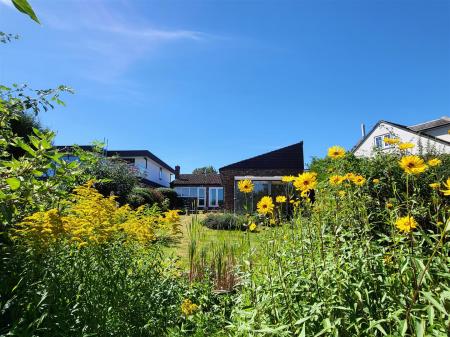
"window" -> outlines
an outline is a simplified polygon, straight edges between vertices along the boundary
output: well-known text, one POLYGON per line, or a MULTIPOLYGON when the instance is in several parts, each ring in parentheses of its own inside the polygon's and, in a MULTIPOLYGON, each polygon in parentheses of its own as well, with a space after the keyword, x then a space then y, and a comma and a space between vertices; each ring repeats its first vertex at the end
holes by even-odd
POLYGON ((159 171, 159 179, 162 180, 163 174, 162 168, 160 166, 159 171))
POLYGON ((206 188, 204 187, 176 187, 175 190, 179 196, 183 198, 196 199, 197 205, 197 207, 204 208, 206 205, 206 188))
POLYGON ((210 187, 209 190, 209 207, 219 207, 223 205, 223 188, 221 187, 210 187))
POLYGON ((383 141, 382 136, 379 136, 375 137, 375 147, 378 148, 382 148, 383 146, 383 141))
POLYGON ((392 147, 392 145, 385 143, 384 140, 386 138, 394 138, 394 135, 388 133, 383 135, 377 136, 374 138, 374 142, 375 142, 374 146, 379 149, 388 148, 392 147))

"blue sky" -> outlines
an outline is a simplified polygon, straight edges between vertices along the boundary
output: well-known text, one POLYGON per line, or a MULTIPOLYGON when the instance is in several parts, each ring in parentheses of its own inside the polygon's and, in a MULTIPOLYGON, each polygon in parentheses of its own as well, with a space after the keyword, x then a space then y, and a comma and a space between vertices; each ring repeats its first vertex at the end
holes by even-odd
POLYGON ((7 0, 0 0, 0 30, 21 35, 21 39, 0 47, 0 84, 27 83, 36 88, 48 88, 63 84, 73 87, 76 94, 64 96, 67 106, 41 115, 41 123, 57 131, 56 144, 84 144, 107 138, 110 149, 148 149, 172 166, 180 164, 185 174, 197 166, 212 165, 218 167, 303 140, 307 163, 312 156, 323 156, 330 145, 338 144, 350 149, 359 139, 361 122, 370 128, 381 118, 408 125, 450 114, 450 1, 403 1, 316 1, 187 1, 113 1, 57 1, 29 0, 43 25, 38 25, 12 8, 7 0))

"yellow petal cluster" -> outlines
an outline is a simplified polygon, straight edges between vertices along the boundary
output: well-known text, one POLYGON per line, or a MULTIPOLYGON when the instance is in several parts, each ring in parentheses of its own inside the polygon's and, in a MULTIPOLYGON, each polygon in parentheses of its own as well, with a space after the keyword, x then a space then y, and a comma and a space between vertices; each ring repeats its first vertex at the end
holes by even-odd
POLYGON ((335 145, 335 146, 330 147, 328 150, 328 155, 329 157, 334 159, 341 158, 345 156, 345 150, 343 147, 335 145))
POLYGON ((276 196, 276 202, 279 203, 285 203, 287 199, 286 196, 280 195, 278 196, 276 196))
POLYGON ((184 316, 189 316, 195 313, 198 309, 198 305, 194 303, 189 299, 184 299, 181 305, 181 310, 184 316))
POLYGON ((338 185, 342 184, 342 183, 345 179, 345 177, 338 175, 334 175, 329 178, 329 183, 332 185, 338 185))
POLYGON ((257 226, 254 222, 250 224, 248 228, 250 232, 254 232, 256 230, 257 226))
POLYGON ((405 150, 410 149, 415 147, 416 146, 412 143, 406 142, 408 143, 400 143, 398 146, 399 149, 401 150, 405 150))
POLYGON ((238 188, 240 192, 245 193, 250 193, 253 191, 254 187, 254 186, 251 180, 247 179, 243 180, 238 181, 238 188))
POLYGON ((75 243, 80 247, 92 244, 100 244, 117 237, 122 237, 127 241, 136 241, 146 245, 157 238, 157 231, 168 226, 174 227, 179 222, 178 211, 167 211, 163 217, 158 211, 149 212, 143 205, 134 211, 127 205, 119 207, 113 196, 105 197, 93 187, 93 182, 91 181, 86 184, 75 188, 69 200, 63 206, 62 212, 56 209, 37 212, 26 218, 16 226, 13 232, 13 238, 29 244, 46 245, 60 239, 75 243))
POLYGON ((259 214, 265 215, 270 214, 273 212, 274 206, 272 198, 269 196, 265 196, 261 198, 261 199, 257 204, 257 210, 259 214))
POLYGON ((385 143, 389 145, 394 145, 399 143, 400 141, 400 139, 396 138, 392 138, 386 137, 383 139, 384 143, 385 143))
POLYGON ((295 180, 293 184, 296 189, 301 192, 308 191, 315 188, 317 184, 317 174, 314 172, 304 172, 306 173, 299 174, 299 175, 295 180))
POLYGON ((440 191, 446 196, 450 196, 450 178, 447 178, 446 183, 444 183, 444 185, 445 189, 440 191))
POLYGON ((417 156, 413 155, 408 155, 410 156, 406 156, 402 157, 399 163, 401 168, 408 174, 412 174, 416 175, 422 173, 427 169, 427 165, 424 163, 423 159, 417 156))
POLYGON ((283 181, 281 182, 287 182, 285 183, 293 182, 295 180, 295 176, 282 176, 281 180, 283 181))
POLYGON ((442 161, 441 160, 437 158, 432 158, 434 159, 430 159, 427 163, 430 167, 435 167, 441 165, 442 161))
POLYGON ((408 233, 413 229, 417 227, 418 225, 416 221, 413 217, 409 216, 405 216, 398 219, 397 220, 395 223, 396 227, 401 231, 407 233, 408 233))

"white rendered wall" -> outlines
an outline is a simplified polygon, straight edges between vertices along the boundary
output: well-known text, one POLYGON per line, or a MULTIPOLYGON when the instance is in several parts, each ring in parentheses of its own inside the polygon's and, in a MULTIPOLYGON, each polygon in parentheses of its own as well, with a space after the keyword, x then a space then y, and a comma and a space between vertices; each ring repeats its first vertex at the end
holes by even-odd
MULTIPOLYGON (((385 123, 381 123, 364 142, 360 145, 358 149, 354 152, 355 156, 365 156, 369 157, 374 155, 375 139, 378 136, 382 136, 388 134, 392 134, 399 138, 403 142, 410 142, 416 145, 413 149, 409 150, 409 153, 418 154, 421 146, 424 149, 433 149, 440 153, 450 153, 450 146, 430 139, 396 127, 385 123)), ((392 151, 396 148, 394 147, 380 149, 383 152, 388 152, 392 151)))

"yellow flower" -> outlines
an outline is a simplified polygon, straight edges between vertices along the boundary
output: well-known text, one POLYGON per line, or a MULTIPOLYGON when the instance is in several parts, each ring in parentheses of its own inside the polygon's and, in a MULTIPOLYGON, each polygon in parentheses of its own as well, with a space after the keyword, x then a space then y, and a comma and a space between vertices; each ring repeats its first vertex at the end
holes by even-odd
POLYGON ((279 203, 285 203, 287 199, 285 196, 279 195, 280 196, 276 196, 276 202, 279 203))
POLYGON ((276 223, 275 218, 274 220, 273 218, 269 220, 269 224, 271 225, 275 225, 276 223))
POLYGON ((254 222, 250 224, 248 228, 250 232, 254 232, 256 230, 257 226, 254 222))
POLYGON ((438 190, 440 186, 440 183, 436 182, 434 183, 429 184, 429 186, 433 189, 438 190))
POLYGON ((385 264, 392 264, 392 259, 393 259, 392 255, 386 255, 385 254, 384 259, 385 264))
POLYGON ((341 190, 338 192, 340 197, 344 197, 346 195, 346 191, 342 190, 341 190))
POLYGON ((450 178, 447 178, 446 183, 444 183, 444 185, 446 189, 447 190, 441 190, 445 196, 450 196, 450 178))
POLYGON ((254 187, 254 186, 251 180, 247 179, 243 180, 240 180, 238 183, 238 189, 243 193, 250 193, 253 191, 254 187))
POLYGON ((261 198, 261 199, 257 204, 257 209, 258 213, 265 215, 273 212, 274 206, 272 198, 269 196, 265 196, 261 198))
POLYGON ((350 172, 351 173, 347 173, 344 177, 344 180, 350 181, 354 181, 352 180, 354 179, 356 175, 355 174, 350 172))
POLYGON ((414 218, 410 216, 406 216, 398 219, 397 220, 395 224, 397 228, 401 231, 406 232, 404 233, 409 233, 412 229, 416 228, 418 224, 414 218))
POLYGON ((392 203, 388 202, 386 204, 386 208, 390 209, 393 208, 394 205, 392 203))
POLYGON ((415 144, 411 143, 400 143, 398 146, 399 149, 401 150, 405 150, 410 149, 415 147, 415 144))
POLYGON ((295 176, 282 176, 281 180, 284 182, 288 183, 293 181, 295 180, 295 176))
POLYGON ((431 167, 439 166, 442 162, 441 160, 437 158, 432 158, 434 159, 431 159, 426 163, 431 167))
POLYGON ((344 177, 338 175, 334 175, 329 178, 329 183, 332 185, 339 185, 344 181, 344 177))
POLYGON ((363 176, 359 175, 357 175, 352 179, 354 180, 352 180, 354 184, 358 186, 362 186, 365 182, 366 180, 363 176))
POLYGON ((328 156, 334 159, 341 158, 345 156, 345 150, 343 147, 335 145, 335 146, 330 147, 328 150, 328 156))
POLYGON ((419 157, 414 155, 411 155, 407 156, 403 156, 399 163, 401 168, 408 174, 419 174, 425 171, 427 167, 423 160, 419 157))
POLYGON ((317 184, 317 174, 313 172, 306 172, 301 174, 295 179, 295 180, 293 184, 296 189, 300 191, 307 191, 313 189, 317 184))
POLYGON ((181 310, 182 312, 185 316, 189 316, 195 313, 198 309, 198 305, 193 303, 192 302, 190 299, 186 299, 182 302, 181 306, 181 310))
POLYGON ((376 178, 371 181, 375 184, 379 184, 380 183, 380 179, 378 179, 376 178))
POLYGON ((383 139, 384 143, 391 145, 398 144, 400 141, 400 139, 396 138, 392 138, 386 137, 383 139))

